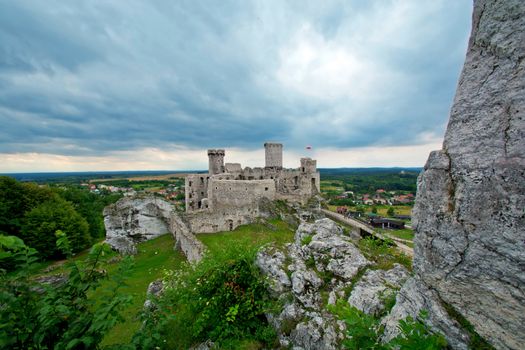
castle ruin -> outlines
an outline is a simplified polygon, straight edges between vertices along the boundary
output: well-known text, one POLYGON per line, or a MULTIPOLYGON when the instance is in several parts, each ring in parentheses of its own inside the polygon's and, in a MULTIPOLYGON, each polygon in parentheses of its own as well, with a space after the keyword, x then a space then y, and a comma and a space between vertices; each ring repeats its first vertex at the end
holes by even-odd
POLYGON ((304 204, 320 190, 320 175, 316 167, 316 161, 309 158, 301 158, 299 168, 293 169, 284 169, 282 165, 283 144, 278 143, 265 143, 265 167, 244 168, 238 163, 224 163, 225 151, 221 149, 208 149, 209 167, 208 174, 192 174, 187 176, 185 182, 185 192, 186 216, 193 232, 215 232, 225 230, 231 230, 240 225, 252 222, 260 213, 260 207, 261 199, 265 198, 271 201, 276 200, 284 200, 304 204))

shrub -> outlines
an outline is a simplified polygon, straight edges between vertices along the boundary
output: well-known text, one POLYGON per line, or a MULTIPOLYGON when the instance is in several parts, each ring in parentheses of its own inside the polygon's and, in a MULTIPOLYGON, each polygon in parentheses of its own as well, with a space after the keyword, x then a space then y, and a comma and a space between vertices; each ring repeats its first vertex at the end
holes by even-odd
MULTIPOLYGON (((255 250, 248 250, 244 247, 231 246, 224 251, 216 254, 209 254, 195 267, 188 266, 183 272, 174 273, 166 278, 166 290, 155 311, 143 315, 145 326, 150 334, 156 334, 159 341, 151 344, 160 348, 187 349, 193 344, 209 340, 224 346, 231 344, 233 340, 255 340, 271 346, 276 340, 276 334, 268 324, 264 315, 273 306, 263 279, 255 263, 255 250)), ((132 340, 137 344, 146 341, 140 331, 132 340)))
POLYGON ((375 262, 377 268, 387 270, 393 267, 394 263, 398 263, 404 266, 411 271, 412 262, 410 257, 398 251, 391 239, 383 240, 369 236, 360 240, 358 244, 360 250, 367 258, 375 262))
POLYGON ((312 240, 313 235, 307 235, 303 237, 301 241, 301 245, 308 245, 312 240))
MULTIPOLYGON (((430 350, 446 349, 447 343, 442 334, 435 334, 431 333, 428 327, 421 321, 413 320, 410 316, 405 319, 400 321, 399 326, 400 333, 398 336, 387 343, 382 343, 381 338, 383 330, 380 324, 380 320, 357 309, 343 300, 338 300, 335 306, 333 305, 329 306, 329 310, 335 314, 346 323, 347 327, 346 339, 342 343, 345 348, 355 350, 363 350, 372 349, 377 350, 410 349, 417 350, 421 349, 430 350)), ((423 310, 418 317, 424 320, 428 316, 423 310)))
MULTIPOLYGON (((129 302, 130 298, 119 294, 119 288, 125 284, 124 279, 131 267, 131 258, 124 259, 107 290, 107 298, 96 306, 88 299, 88 294, 98 292, 100 278, 109 278, 100 267, 111 250, 107 244, 95 244, 84 261, 70 261, 66 264, 69 272, 67 280, 51 285, 39 283, 29 278, 35 267, 37 252, 32 248, 27 247, 21 239, 13 236, 0 236, 0 260, 9 259, 15 262, 16 270, 10 274, 0 271, 0 340, 0 348, 23 349, 91 349, 96 348, 106 333, 118 322, 122 320, 120 314, 122 307, 129 302)), ((70 255, 70 244, 65 234, 59 232, 58 245, 65 250, 65 255, 70 255)))
POLYGON ((26 214, 22 228, 21 237, 27 245, 37 250, 43 258, 60 258, 65 255, 57 248, 55 233, 58 230, 65 232, 68 236, 73 252, 77 252, 88 247, 91 242, 88 225, 85 219, 76 212, 70 203, 56 195, 50 200, 46 201, 34 208, 26 214))

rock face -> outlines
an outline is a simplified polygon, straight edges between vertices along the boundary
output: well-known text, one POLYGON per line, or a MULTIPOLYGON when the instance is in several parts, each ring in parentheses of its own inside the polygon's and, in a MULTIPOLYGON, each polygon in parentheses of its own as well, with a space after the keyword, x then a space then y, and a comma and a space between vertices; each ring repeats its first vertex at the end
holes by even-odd
POLYGON ((170 232, 169 225, 171 214, 173 210, 171 204, 164 200, 151 196, 144 197, 127 197, 123 198, 114 204, 106 207, 103 212, 106 231, 106 242, 115 249, 124 254, 136 254, 136 249, 135 244, 147 240, 155 238, 166 233, 170 232))
POLYGON ((418 181, 418 191, 413 218, 416 231, 414 265, 416 280, 406 287, 402 303, 415 304, 423 290, 430 289, 435 297, 450 305, 470 322, 478 333, 498 349, 521 349, 525 343, 525 84, 525 2, 521 0, 475 0, 472 31, 465 63, 458 86, 442 150, 432 152, 418 181))
POLYGON ((344 288, 351 285, 351 281, 359 271, 371 264, 352 243, 349 237, 345 236, 342 229, 329 219, 321 219, 312 224, 303 222, 296 231, 294 244, 290 244, 282 251, 272 247, 261 250, 257 256, 256 262, 264 275, 268 278, 270 290, 274 297, 282 300, 284 307, 280 313, 267 315, 270 322, 278 332, 281 346, 296 349, 337 349, 344 335, 344 323, 335 319, 326 309, 327 304, 334 303, 336 298, 345 298, 344 288))
POLYGON ((409 275, 408 271, 401 265, 395 264, 394 268, 387 270, 371 270, 367 271, 354 287, 348 300, 349 304, 368 314, 379 316, 385 308, 385 301, 391 298, 395 297, 397 290, 399 290, 404 282, 408 279, 409 275))
POLYGON ((175 212, 171 204, 163 199, 151 196, 139 196, 135 197, 126 197, 121 199, 113 205, 107 206, 104 210, 104 220, 106 231, 106 242, 123 254, 136 254, 136 243, 155 238, 166 233, 172 233, 176 242, 176 247, 181 250, 190 262, 197 262, 204 256, 205 247, 193 234, 182 216, 175 212))

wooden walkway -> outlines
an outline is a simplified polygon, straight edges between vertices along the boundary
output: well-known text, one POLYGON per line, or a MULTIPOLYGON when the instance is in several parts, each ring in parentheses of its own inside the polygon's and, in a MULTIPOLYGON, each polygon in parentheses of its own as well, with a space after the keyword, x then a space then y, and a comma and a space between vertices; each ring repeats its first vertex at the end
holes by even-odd
POLYGON ((400 251, 409 256, 413 258, 413 248, 412 248, 405 244, 409 241, 388 235, 385 235, 375 231, 372 226, 352 218, 344 217, 346 216, 324 209, 320 209, 326 216, 335 220, 356 228, 384 240, 387 239, 393 240, 396 245, 400 251))

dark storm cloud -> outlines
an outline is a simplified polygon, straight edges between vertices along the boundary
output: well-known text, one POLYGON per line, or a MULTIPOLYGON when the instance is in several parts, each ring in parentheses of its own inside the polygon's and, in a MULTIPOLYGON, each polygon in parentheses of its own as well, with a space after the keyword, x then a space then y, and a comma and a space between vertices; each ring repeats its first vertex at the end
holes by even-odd
POLYGON ((108 152, 174 144, 189 147, 228 147, 258 148, 266 140, 281 140, 290 148, 308 145, 337 147, 423 143, 426 136, 442 136, 465 48, 470 16, 470 4, 450 0, 399 4, 388 1, 368 2, 223 2, 121 1, 107 2, 85 1, 0 1, 0 153, 31 152, 76 155, 102 155, 108 152))

